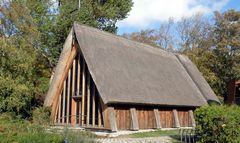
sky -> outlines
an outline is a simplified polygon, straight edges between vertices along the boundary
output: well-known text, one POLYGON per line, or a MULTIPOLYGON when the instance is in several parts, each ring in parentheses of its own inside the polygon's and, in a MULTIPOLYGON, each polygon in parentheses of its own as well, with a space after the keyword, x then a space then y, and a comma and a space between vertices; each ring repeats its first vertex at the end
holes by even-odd
POLYGON ((240 10, 240 0, 133 0, 133 5, 132 9, 129 13, 127 18, 121 21, 117 22, 118 30, 118 35, 122 35, 124 33, 129 33, 136 32, 141 30, 148 29, 158 28, 161 23, 166 22, 170 18, 174 19, 176 21, 180 20, 183 17, 189 17, 197 13, 202 13, 203 15, 211 17, 212 16, 214 11, 219 11, 223 12, 230 9, 240 10))

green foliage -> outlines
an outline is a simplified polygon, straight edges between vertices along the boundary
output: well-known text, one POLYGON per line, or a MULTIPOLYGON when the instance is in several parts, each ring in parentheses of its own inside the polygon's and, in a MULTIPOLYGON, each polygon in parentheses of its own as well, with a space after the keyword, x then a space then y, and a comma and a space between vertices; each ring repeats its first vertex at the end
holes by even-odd
POLYGON ((205 143, 205 142, 212 143, 219 142, 223 143, 226 142, 232 143, 236 142, 236 143, 240 141, 240 115, 239 117, 240 111, 240 107, 236 106, 221 106, 213 105, 211 106, 206 106, 199 108, 194 112, 197 125, 196 128, 196 133, 198 140, 198 142, 205 143))
POLYGON ((214 35, 213 39, 214 49, 213 48, 214 59, 212 65, 212 69, 216 75, 218 79, 218 81, 215 85, 218 89, 218 91, 221 95, 226 94, 227 86, 230 80, 233 79, 239 79, 240 77, 240 23, 240 12, 238 11, 230 10, 222 14, 218 12, 215 12, 215 16, 214 35))
POLYGON ((12 41, 10 43, 10 41, 0 39, 0 43, 2 43, 2 46, 0 48, 0 52, 2 56, 0 56, 0 109, 0 113, 5 112, 14 112, 19 115, 20 113, 24 116, 31 113, 29 112, 31 101, 34 95, 33 96, 34 86, 32 82, 31 84, 31 81, 33 77, 34 57, 34 53, 30 52, 27 51, 23 49, 24 44, 19 44, 19 48, 17 48, 11 43, 14 39, 8 39, 12 41))
MULTIPOLYGON (((72 131, 67 129, 63 132, 59 130, 50 129, 50 130, 45 128, 48 126, 42 126, 38 124, 33 124, 25 120, 20 119, 16 118, 16 116, 9 114, 3 113, 0 117, 0 142, 3 143, 13 143, 11 142, 18 143, 63 143, 65 139, 67 142, 72 143, 94 143, 95 134, 94 136, 91 132, 82 131, 72 131)), ((37 109, 40 110, 46 110, 44 109, 37 109)))
MULTIPOLYGON (((121 0, 117 1, 111 0, 106 1, 104 0, 99 1, 91 0, 81 0, 81 8, 78 10, 78 0, 63 0, 59 1, 43 0, 2 0, 0 3, 0 20, 1 24, 0 29, 0 106, 0 114, 6 112, 12 112, 23 117, 28 117, 32 114, 32 110, 36 107, 42 106, 44 99, 44 95, 47 92, 52 69, 55 65, 58 59, 64 42, 70 29, 75 21, 114 33, 117 29, 116 22, 126 17, 127 13, 130 11, 132 4, 132 0, 121 0)), ((41 114, 41 109, 36 109, 33 113, 38 112, 41 114)), ((33 118, 39 120, 36 116, 33 118)))
POLYGON ((74 21, 83 24, 98 28, 102 30, 107 31, 112 33, 116 33, 117 29, 116 24, 117 21, 126 18, 128 12, 130 11, 133 4, 131 0, 117 0, 119 1, 111 0, 102 0, 98 1, 94 0, 81 0, 80 7, 79 9, 78 4, 78 0, 61 0, 59 3, 60 6, 55 10, 59 12, 54 18, 54 21, 52 27, 51 34, 48 38, 52 38, 52 42, 49 44, 48 49, 52 62, 56 63, 62 48, 63 43, 72 26, 74 21))
POLYGON ((42 107, 37 107, 39 108, 35 108, 33 111, 32 116, 33 120, 32 120, 34 124, 44 125, 48 125, 50 122, 50 110, 48 108, 42 107))
POLYGON ((17 119, 12 119, 16 117, 5 114, 0 116, 0 137, 1 143, 8 143, 12 142, 21 143, 41 143, 45 142, 54 143, 59 143, 63 142, 63 137, 62 135, 55 132, 51 133, 50 132, 46 132, 44 128, 42 126, 33 124, 25 120, 17 119))

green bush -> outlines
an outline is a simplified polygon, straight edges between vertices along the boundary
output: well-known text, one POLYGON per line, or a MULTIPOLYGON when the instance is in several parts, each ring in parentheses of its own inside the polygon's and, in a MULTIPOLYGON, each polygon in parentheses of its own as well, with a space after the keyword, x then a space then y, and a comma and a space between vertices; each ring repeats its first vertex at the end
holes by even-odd
POLYGON ((45 126, 37 124, 35 123, 39 123, 41 119, 46 119, 45 112, 47 116, 48 113, 46 113, 48 110, 44 108, 37 108, 36 110, 35 108, 33 115, 35 116, 34 118, 35 122, 31 123, 30 121, 26 120, 24 120, 20 117, 15 116, 13 113, 5 113, 0 115, 0 142, 3 143, 63 143, 65 139, 68 143, 94 143, 94 137, 95 139, 96 135, 86 131, 71 130, 67 128, 63 130, 49 129, 49 126, 45 126), (34 115, 36 114, 41 114, 39 115, 34 115))
POLYGON ((36 124, 44 125, 48 125, 50 121, 50 110, 48 108, 42 107, 37 107, 39 108, 35 108, 32 113, 33 123, 36 124))
POLYGON ((55 132, 46 132, 45 128, 43 126, 35 124, 31 124, 29 121, 21 119, 18 119, 14 116, 10 114, 2 114, 0 117, 0 142, 3 143, 13 143, 11 142, 18 143, 62 143, 63 141, 63 135, 60 134, 55 132))
POLYGON ((198 140, 198 142, 204 143, 208 142, 209 143, 229 143, 240 142, 240 107, 236 106, 227 106, 225 105, 221 106, 214 105, 210 106, 206 106, 199 108, 195 111, 196 125, 197 123, 196 129, 196 133, 198 140))
MULTIPOLYGON (((29 121, 18 118, 13 114, 11 113, 5 113, 0 115, 0 143, 63 143, 65 139, 68 143, 94 143, 95 134, 94 136, 91 132, 81 131, 73 131, 66 128, 65 130, 61 130, 51 129, 50 130, 48 126, 43 126, 38 123, 32 123, 29 121)), ((36 113, 44 111, 45 109, 40 108, 35 110, 36 113)))

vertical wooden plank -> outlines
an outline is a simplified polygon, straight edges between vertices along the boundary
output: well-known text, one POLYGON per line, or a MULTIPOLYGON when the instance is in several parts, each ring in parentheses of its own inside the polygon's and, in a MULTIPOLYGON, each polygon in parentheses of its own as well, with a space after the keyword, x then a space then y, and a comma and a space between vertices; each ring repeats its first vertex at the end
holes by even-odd
MULTIPOLYGON (((59 112, 57 111, 57 112, 54 119, 54 123, 55 125, 58 119, 58 116, 59 112)), ((57 109, 58 111, 59 110, 59 106, 58 105, 57 109)), ((59 103, 58 102, 58 104, 59 104, 59 103)))
POLYGON ((131 129, 134 130, 139 130, 139 126, 138 121, 136 110, 135 108, 130 108, 131 119, 132 123, 131 125, 132 125, 131 129))
POLYGON ((88 69, 87 71, 87 118, 86 121, 87 119, 86 123, 88 127, 89 126, 90 116, 90 74, 88 69))
POLYGON ((79 104, 79 125, 81 125, 81 115, 82 109, 81 111, 82 107, 82 103, 80 101, 79 104))
POLYGON ((67 96, 67 116, 66 114, 67 121, 66 121, 68 125, 69 121, 69 116, 70 118, 69 110, 70 106, 69 108, 70 104, 70 96, 71 92, 70 94, 71 90, 70 82, 71 80, 71 68, 68 72, 68 84, 67 91, 68 89, 67 96))
POLYGON ((189 117, 191 121, 192 125, 191 124, 192 127, 196 127, 196 125, 193 112, 192 110, 189 110, 189 117))
POLYGON ((101 127, 102 125, 101 111, 100 109, 101 109, 100 103, 98 106, 98 126, 101 127))
POLYGON ((61 113, 61 109, 62 103, 61 105, 62 95, 64 93, 61 93, 59 98, 58 111, 58 123, 60 123, 61 113))
POLYGON ((178 115, 177 111, 178 110, 174 109, 173 110, 174 124, 175 129, 176 128, 179 128, 180 126, 178 115))
POLYGON ((114 108, 112 107, 108 107, 109 118, 110 126, 112 132, 116 132, 117 130, 116 117, 114 112, 115 112, 114 108))
POLYGON ((130 129, 130 123, 131 125, 130 120, 130 111, 129 110, 125 111, 127 112, 127 117, 126 115, 127 121, 127 129, 130 129))
POLYGON ((76 92, 77 96, 79 96, 80 90, 80 84, 81 78, 80 74, 81 76, 80 70, 81 72, 80 61, 80 54, 78 54, 77 63, 77 76, 76 74, 77 80, 77 91, 76 92))
MULTIPOLYGON (((103 125, 104 129, 108 129, 111 130, 109 118, 108 106, 100 101, 102 105, 102 110, 101 108, 102 113, 103 125)), ((97 107, 97 101, 98 101, 97 97, 99 97, 97 95, 99 95, 97 91, 97 89, 95 90, 96 94, 95 93, 96 97, 95 99, 96 107, 97 107)), ((97 113, 97 108, 96 110, 97 113)), ((97 118, 96 121, 97 123, 97 118)))
MULTIPOLYGON (((80 90, 81 78, 81 56, 79 52, 78 57, 77 63, 78 67, 78 69, 77 78, 78 76, 77 81, 77 95, 80 96, 81 96, 80 93, 81 88, 80 90)), ((78 112, 79 123, 81 126, 81 111, 82 113, 81 108, 82 105, 80 101, 79 104, 79 114, 78 112)))
POLYGON ((81 123, 82 127, 84 124, 85 112, 84 114, 85 108, 85 77, 86 79, 85 75, 86 77, 85 72, 85 61, 83 58, 82 65, 83 63, 82 67, 83 65, 82 76, 82 104, 81 119, 81 123))
POLYGON ((62 117, 62 124, 66 123, 65 122, 65 105, 66 91, 66 79, 64 82, 63 95, 63 104, 62 117))
POLYGON ((93 82, 93 91, 92 95, 93 93, 92 98, 92 126, 95 127, 95 85, 93 82))
MULTIPOLYGON (((74 59, 73 63, 73 67, 72 72, 73 70, 72 74, 72 98, 74 96, 75 96, 76 92, 75 91, 76 75, 76 60, 74 59)), ((75 126, 76 122, 76 103, 73 98, 72 99, 71 103, 72 101, 72 103, 71 118, 72 116, 71 121, 72 126, 75 126)))
POLYGON ((126 129, 126 113, 127 109, 126 111, 125 109, 121 111, 124 111, 121 113, 123 113, 121 117, 123 118, 120 120, 125 121, 124 123, 122 124, 124 129, 126 129))
POLYGON ((161 129, 162 128, 161 124, 160 115, 158 109, 154 109, 153 113, 154 112, 155 121, 156 125, 156 129, 161 129))
POLYGON ((177 114, 178 112, 178 117, 180 126, 183 127, 184 127, 182 123, 183 119, 182 121, 182 111, 178 111, 177 114))

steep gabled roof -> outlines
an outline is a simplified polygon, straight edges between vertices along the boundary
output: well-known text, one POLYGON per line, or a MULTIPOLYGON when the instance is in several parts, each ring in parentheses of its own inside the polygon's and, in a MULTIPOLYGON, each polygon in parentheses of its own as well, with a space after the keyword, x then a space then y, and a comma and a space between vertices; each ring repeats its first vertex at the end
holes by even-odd
MULTIPOLYGON (((136 42, 98 30, 94 28, 76 24, 73 25, 73 32, 78 42, 82 53, 85 59, 90 72, 102 99, 105 104, 112 103, 122 103, 147 104, 177 106, 200 106, 208 103, 208 101, 214 101, 219 102, 216 96, 210 87, 196 67, 187 57, 169 52, 143 44, 136 42)), ((45 103, 46 106, 51 106, 54 86, 52 82, 45 103)), ((61 55, 63 58, 66 51, 70 50, 69 46, 65 46, 61 55)), ((56 70, 60 70, 59 65, 65 60, 61 60, 57 66, 56 70)), ((58 81, 53 79, 53 83, 58 81)))

